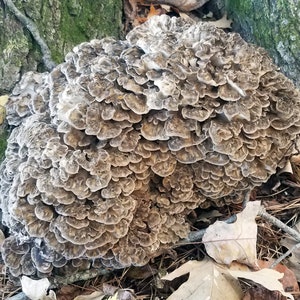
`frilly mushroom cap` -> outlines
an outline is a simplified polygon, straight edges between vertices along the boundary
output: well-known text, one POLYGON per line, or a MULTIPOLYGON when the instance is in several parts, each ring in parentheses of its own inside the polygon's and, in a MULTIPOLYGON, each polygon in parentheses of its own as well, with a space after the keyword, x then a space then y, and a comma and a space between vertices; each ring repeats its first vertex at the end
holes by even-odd
POLYGON ((242 201, 244 193, 267 180, 293 151, 293 144, 300 131, 300 95, 291 82, 280 73, 263 50, 247 43, 237 34, 227 33, 206 23, 190 23, 182 19, 159 16, 132 30, 124 42, 111 39, 95 40, 79 45, 66 56, 66 60, 49 74, 26 73, 10 97, 7 110, 9 123, 15 127, 10 135, 5 159, 1 166, 0 194, 3 223, 10 228, 11 236, 4 244, 3 258, 14 275, 31 274, 35 265, 39 276, 52 272, 53 268, 73 269, 77 267, 89 267, 91 262, 114 268, 145 264, 163 248, 168 247, 187 236, 190 229, 185 217, 195 208, 242 201), (9 252, 12 242, 14 251, 9 252))

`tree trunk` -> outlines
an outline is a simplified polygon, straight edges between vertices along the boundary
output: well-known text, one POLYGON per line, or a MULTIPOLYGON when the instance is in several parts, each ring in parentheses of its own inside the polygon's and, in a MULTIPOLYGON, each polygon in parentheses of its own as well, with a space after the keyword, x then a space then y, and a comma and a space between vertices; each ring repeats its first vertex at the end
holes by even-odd
POLYGON ((36 42, 30 30, 25 29, 26 25, 21 22, 9 8, 8 2, 13 3, 24 16, 33 24, 38 28, 39 34, 48 46, 50 50, 52 60, 58 63, 62 62, 63 58, 76 44, 96 38, 101 38, 104 36, 109 36, 120 37, 122 22, 122 0, 55 0, 18 0, 12 1, 0 0, 0 54, 0 94, 9 93, 22 74, 29 70, 45 71, 45 66, 42 61, 42 56, 40 46, 36 42))
POLYGON ((300 15, 300 1, 296 0, 270 0, 266 1, 256 0, 227 0, 227 9, 229 16, 233 21, 233 31, 239 32, 247 41, 257 44, 268 50, 269 53, 281 70, 288 77, 293 80, 296 85, 300 88, 300 27, 299 23, 300 15))

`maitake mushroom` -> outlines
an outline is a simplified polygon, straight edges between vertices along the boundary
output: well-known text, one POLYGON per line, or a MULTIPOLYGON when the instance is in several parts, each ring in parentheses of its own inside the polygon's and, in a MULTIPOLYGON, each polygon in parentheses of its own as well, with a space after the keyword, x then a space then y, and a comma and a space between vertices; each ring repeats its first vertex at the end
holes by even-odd
POLYGON ((195 208, 242 201, 244 193, 266 181, 293 151, 293 144, 300 130, 300 95, 291 82, 277 70, 264 50, 246 43, 238 34, 225 32, 205 23, 193 24, 179 18, 170 18, 166 15, 152 18, 129 33, 125 41, 111 39, 95 40, 78 46, 66 56, 66 60, 49 74, 27 73, 12 93, 7 109, 9 123, 15 126, 9 138, 6 158, 1 167, 0 192, 3 223, 10 229, 10 237, 3 243, 3 257, 13 275, 33 274, 37 268, 39 277, 63 266, 87 268, 92 264, 118 268, 133 265, 143 265, 163 248, 167 248, 186 236, 190 229, 185 217, 195 208))

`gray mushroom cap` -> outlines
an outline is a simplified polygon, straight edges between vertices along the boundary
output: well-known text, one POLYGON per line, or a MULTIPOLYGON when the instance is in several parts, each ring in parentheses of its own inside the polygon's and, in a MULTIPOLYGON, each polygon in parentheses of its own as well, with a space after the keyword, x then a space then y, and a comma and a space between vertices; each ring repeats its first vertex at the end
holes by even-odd
POLYGON ((3 257, 13 275, 30 274, 35 265, 39 276, 52 272, 53 268, 88 268, 91 262, 115 268, 145 264, 164 247, 169 247, 186 236, 190 230, 186 217, 194 208, 222 205, 242 201, 244 192, 262 184, 284 163, 293 150, 293 144, 300 131, 300 94, 289 80, 281 74, 263 50, 247 43, 237 34, 227 33, 206 23, 190 23, 184 19, 159 16, 132 30, 123 42, 112 39, 95 40, 77 46, 66 57, 66 61, 47 74, 26 73, 14 90, 8 102, 8 122, 15 127, 10 135, 5 158, 0 169, 0 198, 4 224, 10 228, 11 235, 4 244, 3 257), (15 251, 8 253, 13 242, 15 251))

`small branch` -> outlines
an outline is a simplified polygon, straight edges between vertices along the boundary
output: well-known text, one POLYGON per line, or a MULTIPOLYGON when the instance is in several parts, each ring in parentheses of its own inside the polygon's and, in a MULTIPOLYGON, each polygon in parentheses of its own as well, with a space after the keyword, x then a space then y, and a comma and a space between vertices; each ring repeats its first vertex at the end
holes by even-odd
POLYGON ((257 215, 268 221, 271 223, 284 231, 294 238, 297 242, 300 242, 300 234, 297 230, 293 229, 285 224, 281 221, 273 216, 266 212, 265 208, 261 208, 261 209, 257 215))
POLYGON ((28 297, 22 292, 20 293, 19 293, 6 299, 7 300, 28 300, 28 297))
MULTIPOLYGON (((103 276, 111 274, 112 270, 100 269, 91 269, 86 271, 75 273, 67 277, 52 277, 48 279, 51 283, 50 289, 53 289, 63 285, 67 285, 75 282, 82 281, 86 281, 90 279, 94 278, 98 276, 103 276)), ((276 260, 269 268, 273 268, 284 259, 294 251, 300 248, 300 233, 297 231, 291 228, 278 219, 274 217, 265 211, 265 208, 261 208, 258 215, 266 220, 284 231, 293 237, 298 243, 291 248, 291 249, 276 260)), ((182 240, 173 247, 176 247, 180 246, 194 242, 200 241, 205 233, 205 229, 191 232, 187 238, 182 240)), ((28 298, 22 293, 16 295, 7 299, 8 300, 24 300, 28 298)), ((236 219, 236 215, 233 215, 223 222, 229 223, 233 223, 236 219)))
POLYGON ((12 12, 17 19, 29 30, 32 35, 34 39, 40 47, 43 56, 42 57, 44 64, 48 71, 50 71, 54 68, 56 64, 52 61, 51 54, 50 50, 47 45, 43 38, 40 35, 38 29, 34 23, 28 18, 23 14, 18 9, 11 0, 3 0, 8 9, 12 12))
POLYGON ((75 282, 82 281, 86 281, 90 279, 94 278, 98 276, 103 276, 111 274, 113 270, 101 269, 103 268, 96 269, 95 268, 80 272, 74 273, 69 276, 59 277, 57 276, 48 278, 51 283, 50 289, 57 288, 61 286, 70 284, 75 282))
MULTIPOLYGON (((258 215, 266 220, 284 231, 294 238, 299 244, 300 242, 300 233, 296 230, 291 228, 275 217, 266 212, 265 208, 261 208, 261 209, 258 214, 258 215)), ((201 229, 203 230, 194 231, 190 232, 190 233, 187 238, 182 240, 174 246, 176 247, 193 242, 200 241, 205 233, 205 229, 201 229)), ((233 223, 235 221, 236 217, 237 216, 233 215, 223 222, 229 223, 233 223)))
POLYGON ((269 268, 275 268, 276 266, 277 265, 283 260, 291 254, 298 249, 300 249, 300 243, 299 243, 295 245, 291 248, 285 253, 282 255, 271 264, 269 268))
MULTIPOLYGON (((205 233, 206 231, 206 229, 200 229, 202 230, 192 231, 190 232, 187 238, 180 241, 174 246, 176 247, 181 246, 187 244, 191 244, 189 243, 200 241, 205 233)), ((236 215, 233 215, 224 221, 224 222, 228 224, 233 223, 236 221, 236 215)))

